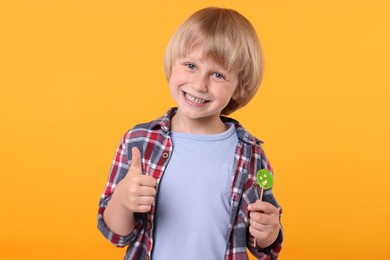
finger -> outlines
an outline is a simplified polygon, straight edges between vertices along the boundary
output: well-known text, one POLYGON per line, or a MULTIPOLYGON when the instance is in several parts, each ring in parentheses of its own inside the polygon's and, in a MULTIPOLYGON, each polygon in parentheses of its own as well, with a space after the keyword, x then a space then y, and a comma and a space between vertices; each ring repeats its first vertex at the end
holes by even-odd
POLYGON ((153 187, 157 186, 156 185, 156 181, 154 177, 147 175, 141 175, 143 176, 139 176, 138 181, 140 182, 138 182, 140 186, 153 187))
POLYGON ((271 215, 263 214, 265 213, 255 212, 251 212, 250 215, 250 224, 252 224, 256 223, 260 225, 269 225, 273 223, 273 219, 271 215))
POLYGON ((148 212, 151 208, 155 200, 154 196, 139 196, 137 199, 136 213, 137 212, 148 212))
POLYGON ((137 208, 136 212, 142 213, 146 213, 150 211, 151 207, 151 205, 139 205, 137 208))
POLYGON ((139 196, 150 196, 154 197, 156 194, 156 188, 155 190, 154 186, 148 186, 144 185, 139 188, 139 196))
POLYGON ((131 170, 132 174, 136 173, 137 174, 142 174, 141 157, 141 155, 139 150, 137 147, 133 147, 131 151, 132 151, 132 160, 131 165, 129 171, 131 170))
POLYGON ((250 227, 256 230, 257 231, 264 232, 264 230, 266 226, 266 225, 259 223, 252 219, 250 219, 250 227))
POLYGON ((262 202, 264 201, 257 200, 256 202, 249 205, 248 208, 249 211, 257 211, 262 212, 266 214, 270 214, 277 213, 278 211, 278 209, 273 205, 267 202, 262 202))
POLYGON ((153 196, 142 196, 138 197, 137 201, 137 205, 140 206, 145 206, 152 205, 154 203, 155 199, 153 196))
POLYGON ((253 227, 255 226, 249 226, 249 231, 251 235, 260 240, 263 240, 265 236, 265 232, 263 230, 259 230, 255 228, 253 227))
POLYGON ((263 204, 267 203, 260 200, 257 200, 257 201, 249 205, 248 208, 249 211, 263 211, 265 209, 265 205, 263 204))

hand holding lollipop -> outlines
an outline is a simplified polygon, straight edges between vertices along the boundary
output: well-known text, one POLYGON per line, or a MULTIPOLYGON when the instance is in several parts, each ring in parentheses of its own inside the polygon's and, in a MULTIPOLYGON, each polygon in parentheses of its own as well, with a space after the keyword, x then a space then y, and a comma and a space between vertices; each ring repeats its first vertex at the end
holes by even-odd
MULTIPOLYGON (((264 189, 269 189, 272 187, 273 183, 273 177, 271 173, 267 170, 266 169, 262 169, 257 172, 257 182, 262 189, 261 188, 261 192, 259 200, 262 200, 264 189)), ((254 239, 253 244, 253 246, 256 246, 256 239, 254 239)))

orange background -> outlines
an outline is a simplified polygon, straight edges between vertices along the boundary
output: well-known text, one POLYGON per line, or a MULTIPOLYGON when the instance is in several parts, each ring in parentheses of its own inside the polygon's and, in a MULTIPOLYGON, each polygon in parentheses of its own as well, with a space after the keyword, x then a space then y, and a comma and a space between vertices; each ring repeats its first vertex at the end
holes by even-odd
POLYGON ((275 171, 274 193, 284 210, 285 245, 279 259, 390 259, 389 191, 390 97, 389 61, 390 57, 390 3, 384 0, 308 1, 177 1, 20 1, 0 1, 0 150, 0 206, 0 259, 123 259, 124 251, 109 244, 96 228, 97 206, 117 144, 125 131, 135 124, 151 120, 163 114, 173 104, 163 73, 162 61, 166 44, 177 26, 195 10, 211 5, 235 8, 253 22, 260 36, 266 59, 265 77, 259 94, 248 106, 232 115, 239 120, 254 134, 265 141, 264 147, 275 171))

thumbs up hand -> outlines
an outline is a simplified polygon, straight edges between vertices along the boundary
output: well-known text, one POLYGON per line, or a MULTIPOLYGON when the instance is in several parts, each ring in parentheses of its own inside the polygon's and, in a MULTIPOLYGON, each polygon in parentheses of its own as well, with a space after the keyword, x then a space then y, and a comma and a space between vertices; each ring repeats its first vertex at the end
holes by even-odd
POLYGON ((133 213, 137 212, 141 213, 145 213, 149 211, 155 199, 156 191, 155 187, 156 185, 156 180, 151 176, 142 174, 141 157, 139 150, 135 147, 132 148, 132 162, 128 171, 125 177, 120 181, 115 189, 111 199, 117 200, 122 206, 126 208, 133 213))

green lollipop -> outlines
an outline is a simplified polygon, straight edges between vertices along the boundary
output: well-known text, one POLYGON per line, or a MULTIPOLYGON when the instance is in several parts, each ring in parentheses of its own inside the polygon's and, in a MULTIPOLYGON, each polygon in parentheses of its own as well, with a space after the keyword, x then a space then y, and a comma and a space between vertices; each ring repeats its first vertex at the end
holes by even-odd
POLYGON ((259 185, 262 189, 261 191, 260 200, 262 200, 263 194, 264 189, 269 189, 272 187, 273 183, 273 177, 271 173, 267 170, 266 169, 262 169, 257 172, 257 181, 259 185))
POLYGON ((273 177, 271 173, 267 170, 266 169, 262 169, 257 172, 257 181, 260 187, 261 187, 264 189, 268 189, 272 187, 273 183, 273 177))

